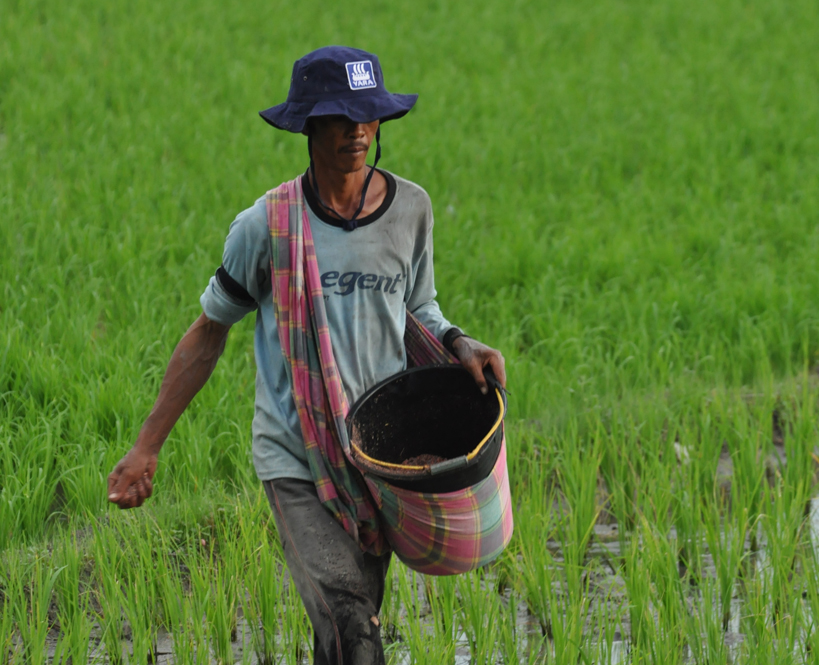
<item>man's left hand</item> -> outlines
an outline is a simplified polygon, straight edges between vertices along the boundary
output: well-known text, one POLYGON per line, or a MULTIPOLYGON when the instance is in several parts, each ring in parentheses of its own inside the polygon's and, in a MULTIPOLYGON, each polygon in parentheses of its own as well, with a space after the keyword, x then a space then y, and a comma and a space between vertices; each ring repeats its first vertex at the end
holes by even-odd
POLYGON ((490 366, 501 385, 505 388, 506 384, 505 363, 503 356, 500 352, 478 341, 466 336, 462 336, 455 339, 452 345, 454 351, 463 366, 472 374, 482 393, 487 395, 488 387, 483 372, 483 367, 490 366))

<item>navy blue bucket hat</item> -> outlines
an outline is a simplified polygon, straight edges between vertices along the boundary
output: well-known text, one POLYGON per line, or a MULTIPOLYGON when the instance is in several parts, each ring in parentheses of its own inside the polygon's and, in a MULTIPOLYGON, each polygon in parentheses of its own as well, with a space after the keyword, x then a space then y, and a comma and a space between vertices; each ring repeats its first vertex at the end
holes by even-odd
POLYGON ((307 118, 336 115, 344 116, 356 122, 367 123, 377 120, 384 122, 404 116, 415 104, 418 94, 391 94, 384 86, 383 74, 377 56, 362 50, 339 46, 329 46, 315 50, 295 62, 287 101, 259 113, 262 118, 276 128, 296 133, 304 133, 307 118))

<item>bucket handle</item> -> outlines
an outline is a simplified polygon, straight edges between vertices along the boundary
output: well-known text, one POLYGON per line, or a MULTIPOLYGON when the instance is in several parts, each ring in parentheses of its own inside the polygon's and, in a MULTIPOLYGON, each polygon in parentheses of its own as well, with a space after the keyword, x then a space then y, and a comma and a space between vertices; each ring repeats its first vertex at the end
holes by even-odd
POLYGON ((430 475, 435 475, 457 469, 467 467, 469 463, 468 457, 465 455, 461 456, 430 465, 429 470, 430 475))
POLYGON ((504 411, 505 413, 507 409, 507 390, 500 384, 490 364, 483 368, 483 373, 488 385, 500 392, 503 401, 504 411))

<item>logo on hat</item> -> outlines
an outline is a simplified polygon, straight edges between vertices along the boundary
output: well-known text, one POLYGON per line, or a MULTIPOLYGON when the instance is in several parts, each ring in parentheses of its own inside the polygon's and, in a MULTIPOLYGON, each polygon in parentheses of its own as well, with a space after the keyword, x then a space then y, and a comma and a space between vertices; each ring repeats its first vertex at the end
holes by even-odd
POLYGON ((352 90, 356 90, 370 88, 375 88, 377 85, 375 80, 371 61, 365 61, 351 62, 345 64, 349 85, 352 90))

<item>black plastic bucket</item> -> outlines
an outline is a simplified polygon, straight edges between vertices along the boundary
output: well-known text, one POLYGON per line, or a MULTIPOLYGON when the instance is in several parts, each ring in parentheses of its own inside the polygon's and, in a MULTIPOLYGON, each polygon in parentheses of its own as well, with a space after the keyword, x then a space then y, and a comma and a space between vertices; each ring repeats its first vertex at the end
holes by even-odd
POLYGON ((442 493, 460 490, 478 483, 491 473, 499 454, 503 437, 503 420, 506 410, 505 392, 491 373, 487 372, 490 389, 486 396, 481 393, 471 374, 459 365, 432 365, 409 369, 389 378, 370 389, 353 405, 347 418, 347 426, 354 460, 361 470, 384 479, 394 486, 423 493, 442 493), (403 462, 422 455, 429 455, 445 459, 440 462, 428 464, 403 462))

